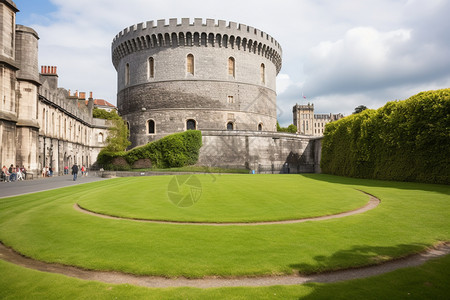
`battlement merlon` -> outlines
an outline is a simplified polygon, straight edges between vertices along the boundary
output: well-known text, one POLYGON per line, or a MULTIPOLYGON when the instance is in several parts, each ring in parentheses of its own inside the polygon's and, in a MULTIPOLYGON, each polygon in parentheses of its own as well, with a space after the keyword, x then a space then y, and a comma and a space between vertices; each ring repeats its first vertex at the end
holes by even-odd
POLYGON ((293 113, 294 112, 301 110, 309 110, 313 111, 314 109, 314 105, 313 103, 310 103, 306 104, 298 104, 294 105, 293 109, 293 113))
POLYGON ((145 34, 161 34, 177 32, 197 32, 202 33, 207 29, 208 33, 223 34, 239 36, 258 41, 272 44, 274 48, 282 54, 282 50, 281 46, 273 37, 262 31, 253 27, 243 24, 239 24, 235 22, 227 22, 223 20, 208 19, 204 22, 202 18, 195 18, 192 23, 189 18, 182 18, 180 23, 177 18, 172 18, 168 20, 163 19, 155 21, 149 21, 133 25, 124 29, 116 35, 112 42, 115 44, 117 40, 123 37, 127 37, 131 38, 141 36, 145 30, 145 34))

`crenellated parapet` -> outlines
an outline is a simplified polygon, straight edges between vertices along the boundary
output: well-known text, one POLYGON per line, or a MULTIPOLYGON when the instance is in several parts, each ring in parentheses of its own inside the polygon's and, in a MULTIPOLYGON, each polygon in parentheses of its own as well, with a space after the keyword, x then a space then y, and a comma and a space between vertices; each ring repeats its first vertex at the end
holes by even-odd
POLYGON ((228 22, 221 20, 216 21, 212 19, 206 19, 206 23, 200 18, 195 18, 192 23, 189 18, 182 18, 180 23, 177 18, 167 20, 150 21, 131 26, 121 31, 114 39, 112 45, 112 59, 116 70, 121 59, 129 54, 143 50, 155 48, 186 47, 211 47, 228 48, 251 53, 262 56, 271 61, 275 65, 277 75, 280 70, 282 65, 282 49, 279 43, 272 37, 266 33, 253 27, 233 22, 228 22))

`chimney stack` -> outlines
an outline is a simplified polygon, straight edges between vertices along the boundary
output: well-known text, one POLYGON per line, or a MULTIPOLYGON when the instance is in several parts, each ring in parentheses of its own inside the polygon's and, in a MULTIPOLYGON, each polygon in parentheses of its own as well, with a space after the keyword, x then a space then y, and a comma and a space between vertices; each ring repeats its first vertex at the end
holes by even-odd
POLYGON ((55 66, 41 66, 41 74, 57 75, 57 67, 55 66))

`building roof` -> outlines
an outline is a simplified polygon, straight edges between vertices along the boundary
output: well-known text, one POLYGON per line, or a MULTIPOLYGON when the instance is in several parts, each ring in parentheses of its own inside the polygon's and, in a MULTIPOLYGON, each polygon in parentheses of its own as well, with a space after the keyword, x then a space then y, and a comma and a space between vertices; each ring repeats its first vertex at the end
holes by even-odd
MULTIPOLYGON (((94 106, 105 106, 113 108, 116 108, 116 106, 103 99, 96 99, 92 100, 94 101, 94 106)), ((86 101, 86 105, 88 102, 89 101, 86 101)))

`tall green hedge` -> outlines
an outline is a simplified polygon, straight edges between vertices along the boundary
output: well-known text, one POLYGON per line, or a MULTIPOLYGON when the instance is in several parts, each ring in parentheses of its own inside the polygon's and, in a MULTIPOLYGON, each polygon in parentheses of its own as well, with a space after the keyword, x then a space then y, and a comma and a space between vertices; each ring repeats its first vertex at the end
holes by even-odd
POLYGON ((198 159, 200 149, 202 145, 202 139, 201 132, 197 130, 189 130, 184 132, 172 134, 153 142, 137 147, 125 152, 109 152, 103 149, 99 154, 97 160, 98 165, 106 169, 129 169, 138 159, 150 159, 154 167, 161 168, 180 167, 182 166, 195 164, 198 159), (119 165, 112 165, 116 158, 123 158, 128 165, 129 166, 119 165))
POLYGON ((326 125, 322 147, 321 169, 325 173, 353 177, 390 180, 450 184, 450 89, 443 89, 434 91, 422 92, 403 101, 392 101, 377 110, 366 110, 360 113, 352 115, 326 125))

